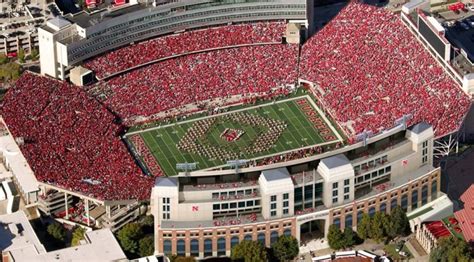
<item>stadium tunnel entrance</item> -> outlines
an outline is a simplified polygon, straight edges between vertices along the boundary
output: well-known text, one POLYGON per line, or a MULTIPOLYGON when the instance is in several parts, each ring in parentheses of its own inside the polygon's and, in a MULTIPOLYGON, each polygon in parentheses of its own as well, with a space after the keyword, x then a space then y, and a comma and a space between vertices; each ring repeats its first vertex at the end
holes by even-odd
POLYGON ((326 220, 324 219, 316 219, 311 221, 305 222, 306 223, 300 225, 300 240, 301 244, 303 244, 313 240, 324 239, 325 237, 325 228, 326 220))

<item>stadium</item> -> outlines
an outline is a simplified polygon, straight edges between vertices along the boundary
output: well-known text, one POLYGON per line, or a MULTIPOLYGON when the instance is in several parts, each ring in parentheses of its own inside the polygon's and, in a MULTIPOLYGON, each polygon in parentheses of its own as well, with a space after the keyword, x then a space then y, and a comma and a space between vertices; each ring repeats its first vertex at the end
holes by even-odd
POLYGON ((155 252, 202 257, 229 255, 231 248, 243 240, 254 239, 268 246, 280 235, 294 235, 301 244, 316 239, 324 241, 330 224, 355 228, 363 213, 388 212, 398 205, 414 217, 432 218, 443 215, 453 205, 440 190, 440 168, 435 166, 436 142, 457 135, 471 104, 471 98, 429 45, 407 19, 424 19, 415 7, 400 16, 381 8, 354 2, 349 3, 324 27, 313 35, 310 15, 313 1, 156 1, 151 5, 131 2, 112 10, 56 17, 39 30, 42 75, 26 71, 6 95, 2 107, 2 159, 14 176, 14 181, 30 209, 93 228, 109 227, 114 231, 149 211, 155 218, 155 252))

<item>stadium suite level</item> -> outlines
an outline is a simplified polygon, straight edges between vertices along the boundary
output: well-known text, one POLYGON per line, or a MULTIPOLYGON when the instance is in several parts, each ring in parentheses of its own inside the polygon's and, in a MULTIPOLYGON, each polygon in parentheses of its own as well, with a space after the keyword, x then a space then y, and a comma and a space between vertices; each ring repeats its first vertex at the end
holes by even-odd
MULTIPOLYGON (((408 212, 415 212, 420 208, 446 198, 439 190, 440 184, 440 169, 432 167, 433 130, 427 123, 421 123, 405 131, 397 129, 370 139, 367 147, 360 143, 334 151, 318 160, 274 169, 247 168, 236 174, 231 171, 222 176, 186 175, 158 178, 152 191, 151 204, 155 220, 155 247, 157 252, 168 254, 189 255, 201 257, 229 255, 232 247, 241 241, 250 239, 260 241, 267 246, 274 242, 279 235, 293 235, 301 242, 307 233, 312 233, 324 238, 327 233, 329 225, 334 224, 342 227, 355 227, 363 212, 372 215, 377 211, 388 212, 398 204, 408 212)), ((449 203, 435 211, 442 213, 453 209, 449 203)))

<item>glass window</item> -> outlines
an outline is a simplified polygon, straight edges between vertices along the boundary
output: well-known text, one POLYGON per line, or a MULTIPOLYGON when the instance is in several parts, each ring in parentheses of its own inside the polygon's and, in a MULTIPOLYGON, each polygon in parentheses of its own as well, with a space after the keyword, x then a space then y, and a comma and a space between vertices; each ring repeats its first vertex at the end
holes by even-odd
POLYGON ((210 239, 205 239, 204 242, 204 257, 207 257, 212 256, 212 240, 210 239))
POLYGON ((212 198, 219 198, 219 193, 212 193, 212 198))
POLYGON ((181 239, 177 241, 177 255, 180 256, 185 256, 185 241, 182 239, 181 239))
POLYGON ((392 197, 391 204, 391 210, 393 210, 396 206, 397 208, 398 202, 398 201, 396 197, 394 197, 393 199, 392 197))
POLYGON ((378 172, 376 171, 374 172, 372 172, 372 178, 375 178, 377 176, 378 172))
POLYGON ((286 215, 290 212, 289 211, 288 209, 283 209, 283 214, 286 215))
POLYGON ((274 202, 276 201, 277 197, 276 195, 272 195, 271 197, 271 201, 274 202))
POLYGON ((271 218, 272 217, 276 216, 276 211, 271 211, 270 216, 271 214, 271 218))
POLYGON ((364 176, 365 180, 369 180, 370 178, 370 174, 371 173, 367 174, 364 176))
POLYGON ((349 193, 350 189, 351 188, 348 187, 344 188, 344 193, 349 193))
POLYGON ((401 201, 401 206, 404 211, 407 212, 408 205, 408 201, 407 196, 406 194, 402 196, 401 201))
POLYGON ((303 196, 302 193, 302 187, 297 187, 296 189, 295 187, 294 200, 295 202, 299 202, 302 201, 303 196))
POLYGON ((195 256, 195 257, 199 256, 199 241, 196 239, 192 239, 190 242, 191 252, 191 256, 195 256))
POLYGON ((272 203, 271 205, 271 209, 276 209, 277 206, 276 203, 272 203))
POLYGON ((335 218, 333 221, 333 223, 336 227, 340 228, 340 218, 335 218))
POLYGON ((231 248, 235 247, 234 246, 238 245, 239 241, 239 237, 235 236, 234 235, 231 239, 231 248))
POLYGON ((333 189, 339 188, 338 187, 338 182, 334 182, 336 183, 333 183, 333 189))
POLYGON ((222 238, 218 238, 217 243, 217 248, 218 256, 224 256, 226 253, 226 242, 225 238, 221 237, 222 238))
POLYGON ((218 204, 213 204, 213 210, 219 210, 220 209, 220 205, 218 204))
POLYGON ((233 202, 234 203, 230 203, 230 208, 236 208, 237 207, 237 203, 233 202))
POLYGON ((388 172, 386 173, 391 172, 391 166, 387 166, 385 169, 385 171, 388 172))
POLYGON ((348 200, 350 197, 348 194, 346 195, 344 195, 344 200, 348 200))
POLYGON ((272 244, 276 242, 278 238, 278 232, 276 231, 272 231, 270 237, 270 243, 272 244))
POLYGON ((256 206, 260 205, 260 200, 255 200, 255 204, 256 206))
POLYGON ((288 201, 284 201, 283 203, 283 207, 288 207, 289 206, 289 202, 288 201))
POLYGON ((337 203, 338 202, 338 198, 337 197, 332 199, 332 203, 337 203))
POLYGON ((308 200, 312 200, 313 198, 313 187, 312 185, 308 185, 304 187, 304 191, 305 201, 308 200))
POLYGON ((171 240, 167 240, 169 239, 165 240, 164 239, 163 246, 163 253, 165 254, 169 254, 167 255, 171 254, 172 250, 172 245, 171 240))
POLYGON ((422 188, 422 205, 423 205, 427 204, 428 198, 428 186, 426 185, 425 184, 422 188))
POLYGON ((414 190, 413 192, 412 190, 412 210, 417 208, 418 206, 418 190, 414 190))
POLYGON ((287 236, 291 236, 291 230, 289 229, 285 229, 283 233, 283 235, 287 236))
POLYGON ((228 203, 224 203, 223 205, 222 203, 222 209, 228 209, 228 205, 230 205, 228 203))
POLYGON ((253 201, 251 200, 246 202, 247 207, 252 207, 253 205, 253 201))
POLYGON ((251 234, 247 234, 246 236, 245 234, 244 240, 251 241, 252 239, 252 235, 251 234))
POLYGON ((257 241, 259 242, 264 246, 266 245, 265 234, 263 233, 259 233, 257 236, 257 241))
POLYGON ((344 182, 345 187, 346 186, 350 185, 350 180, 348 179, 347 178, 344 182))
POLYGON ((338 196, 338 191, 336 190, 334 190, 332 196, 333 194, 333 198, 334 197, 338 196))
POLYGON ((245 207, 245 202, 243 201, 239 202, 238 203, 239 208, 245 207))
POLYGON ((345 227, 352 227, 353 225, 353 223, 352 214, 346 214, 345 217, 345 227))
POLYGON ((385 213, 386 213, 386 205, 387 207, 386 203, 381 203, 380 206, 380 212, 385 213))
POLYGON ((432 182, 431 191, 431 201, 435 200, 437 197, 437 180, 435 180, 432 182))
POLYGON ((369 213, 368 213, 370 217, 373 217, 374 216, 376 211, 375 208, 376 207, 370 207, 369 209, 369 213))
POLYGON ((284 201, 285 200, 289 199, 289 194, 288 193, 284 193, 283 196, 284 201))
POLYGON ((252 194, 252 190, 251 189, 247 189, 246 191, 245 189, 245 194, 247 195, 251 195, 252 194))

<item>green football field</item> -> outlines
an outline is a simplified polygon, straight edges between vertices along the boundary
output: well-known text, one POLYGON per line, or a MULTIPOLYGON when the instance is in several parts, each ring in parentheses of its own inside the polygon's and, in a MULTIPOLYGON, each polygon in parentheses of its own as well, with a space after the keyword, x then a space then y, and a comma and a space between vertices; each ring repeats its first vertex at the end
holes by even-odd
POLYGON ((314 103, 308 95, 240 109, 208 117, 204 117, 162 126, 151 128, 147 130, 133 132, 126 135, 132 145, 136 150, 142 163, 151 170, 150 158, 143 157, 145 151, 151 154, 162 170, 169 176, 175 175, 180 171, 176 169, 176 163, 197 163, 198 170, 224 165, 228 160, 243 159, 249 160, 262 158, 283 152, 323 144, 336 143, 342 139, 330 122, 317 111, 314 103), (133 136, 140 136, 146 148, 134 141, 133 136))

